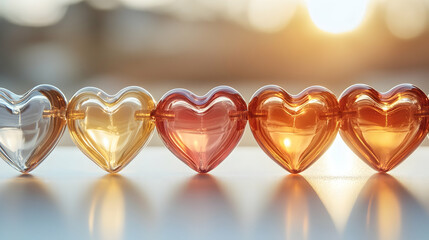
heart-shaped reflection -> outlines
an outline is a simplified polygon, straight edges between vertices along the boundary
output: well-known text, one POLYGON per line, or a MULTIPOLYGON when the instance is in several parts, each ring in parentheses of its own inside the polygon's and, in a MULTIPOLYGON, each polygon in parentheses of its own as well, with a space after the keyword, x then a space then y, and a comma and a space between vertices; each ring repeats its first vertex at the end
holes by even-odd
POLYGON ((388 174, 382 173, 375 173, 367 182, 358 196, 348 220, 348 222, 343 235, 343 239, 359 240, 364 239, 422 239, 429 235, 429 230, 427 227, 429 223, 429 219, 427 213, 422 205, 414 197, 407 188, 408 184, 404 184, 388 174))
POLYGON ((101 239, 105 240, 124 239, 128 239, 132 236, 137 236, 144 239, 158 239, 153 235, 155 228, 154 214, 146 196, 141 191, 141 185, 137 185, 132 181, 118 174, 108 174, 96 180, 87 190, 87 194, 82 200, 80 206, 80 217, 76 218, 78 224, 73 228, 81 230, 73 233, 73 239, 101 239), (77 234, 82 232, 82 236, 77 234))
POLYGON ((134 87, 129 87, 122 90, 115 95, 108 95, 98 88, 88 87, 82 89, 76 93, 70 101, 67 111, 67 118, 69 130, 73 140, 82 151, 100 167, 109 172, 118 172, 128 164, 138 153, 152 135, 155 124, 151 117, 151 113, 155 108, 155 102, 151 95, 144 88, 134 87))
POLYGON ((184 183, 182 187, 176 187, 178 190, 171 200, 170 204, 165 211, 165 215, 162 219, 161 231, 159 235, 158 239, 170 239, 173 235, 175 239, 198 240, 204 239, 208 240, 231 239, 229 240, 244 239, 248 238, 242 238, 240 228, 241 226, 236 215, 236 209, 234 205, 221 182, 213 176, 209 174, 196 174, 184 183))
MULTIPOLYGON (((251 239, 327 239, 332 240, 337 239, 341 239, 337 231, 330 215, 316 191, 313 187, 303 176, 296 174, 290 174, 283 178, 277 188, 272 198, 268 203, 267 207, 263 208, 262 215, 258 218, 256 226, 252 228, 253 231, 251 239)), ((339 208, 338 211, 343 210, 339 208)))
POLYGON ((257 91, 249 104, 249 122, 253 135, 262 149, 276 162, 291 173, 298 173, 306 169, 313 163, 324 153, 334 140, 338 130, 338 103, 336 97, 328 90, 324 88, 315 86, 306 89, 297 95, 292 96, 278 86, 265 86, 257 91))
POLYGON ((427 114, 429 103, 427 96, 418 88, 410 84, 403 84, 397 86, 385 93, 380 93, 366 85, 354 85, 350 87, 343 93, 339 102, 342 113, 342 118, 340 130, 341 136, 351 149, 365 162, 377 171, 386 172, 392 169, 409 156, 420 144, 423 141, 429 130, 427 114))
POLYGON ((1 229, 0 234, 0 239, 37 239, 34 234, 36 233, 44 239, 60 239, 64 240, 75 239, 70 237, 75 235, 70 230, 70 223, 66 217, 65 212, 55 194, 52 190, 49 182, 35 177, 30 174, 24 174, 3 182, 0 191, 0 211, 2 215, 0 222, 1 229), (25 232, 22 227, 22 226, 25 226, 25 232))
POLYGON ((245 102, 239 93, 231 87, 223 86, 213 89, 204 96, 197 96, 190 92, 184 89, 176 89, 171 91, 164 95, 157 106, 156 115, 156 123, 157 129, 162 139, 169 150, 190 167, 196 171, 202 173, 210 171, 226 158, 238 143, 243 134, 247 119, 247 107, 245 102))
POLYGON ((64 116, 67 104, 66 99, 59 89, 49 85, 39 85, 23 95, 17 95, 6 89, 0 89, 0 156, 10 165, 19 171, 26 173, 31 171, 41 163, 57 144, 64 131, 66 121, 64 116))

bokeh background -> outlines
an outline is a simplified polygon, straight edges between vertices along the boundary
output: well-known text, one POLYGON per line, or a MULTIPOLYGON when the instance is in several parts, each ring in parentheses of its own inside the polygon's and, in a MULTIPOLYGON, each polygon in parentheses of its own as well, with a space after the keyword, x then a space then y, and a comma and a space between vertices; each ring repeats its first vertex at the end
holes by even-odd
MULTIPOLYGON (((258 88, 268 84, 278 84, 294 95, 310 85, 321 85, 331 89, 338 97, 345 88, 355 83, 367 83, 383 92, 400 83, 414 83, 429 94, 429 0, 212 0, 0 0, 0 85, 17 93, 23 93, 37 84, 48 83, 59 87, 69 99, 79 89, 86 86, 99 87, 112 94, 129 85, 136 85, 146 88, 157 100, 170 89, 179 87, 186 88, 202 95, 217 85, 229 85, 241 92, 247 101, 258 88)), ((240 145, 252 145, 256 144, 248 130, 240 145)), ((156 134, 150 145, 162 144, 156 134)), ((72 144, 66 133, 61 144, 72 144)))

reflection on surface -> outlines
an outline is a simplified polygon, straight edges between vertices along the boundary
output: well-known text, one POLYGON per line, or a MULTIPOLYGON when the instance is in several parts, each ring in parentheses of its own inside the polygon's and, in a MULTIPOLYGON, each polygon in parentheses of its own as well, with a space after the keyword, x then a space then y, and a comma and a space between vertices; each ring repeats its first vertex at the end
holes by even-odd
POLYGON ((346 239, 424 239, 429 233, 428 225, 429 219, 424 210, 400 182, 390 175, 379 173, 372 176, 368 181, 360 194, 352 211, 345 233, 346 239))
POLYGON ((255 239, 338 239, 339 235, 336 230, 332 220, 317 194, 305 178, 300 175, 291 174, 283 179, 274 197, 260 219, 258 220, 255 234, 252 234, 255 239))
POLYGON ((194 176, 186 183, 184 187, 175 198, 165 214, 163 222, 161 235, 163 239, 239 239, 239 228, 233 206, 231 205, 217 180, 213 176, 206 174, 199 174, 194 176))
POLYGON ((151 218, 151 214, 147 204, 133 184, 125 178, 119 175, 109 174, 100 179, 94 184, 90 190, 90 194, 89 199, 86 199, 84 203, 89 205, 83 208, 87 211, 83 213, 86 217, 87 228, 91 239, 101 239, 105 240, 116 239, 124 239, 138 236, 145 238, 151 236, 152 223, 151 218))
POLYGON ((361 190, 369 177, 322 177, 324 178, 316 177, 307 179, 309 183, 313 188, 322 202, 333 221, 339 234, 343 233, 351 212, 361 190))
POLYGON ((0 192, 0 239, 64 239, 67 235, 65 223, 63 216, 56 202, 52 196, 49 190, 42 181, 31 175, 21 175, 5 183, 0 192))

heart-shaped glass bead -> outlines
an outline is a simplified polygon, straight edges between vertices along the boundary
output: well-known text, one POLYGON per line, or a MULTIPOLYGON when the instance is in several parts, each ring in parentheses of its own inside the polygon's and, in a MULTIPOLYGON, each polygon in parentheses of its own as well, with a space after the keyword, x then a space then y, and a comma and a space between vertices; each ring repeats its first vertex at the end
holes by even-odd
POLYGON ((87 87, 82 89, 76 93, 70 101, 67 111, 67 118, 69 130, 73 140, 80 149, 101 168, 109 172, 118 172, 128 164, 138 153, 148 141, 152 135, 155 125, 151 115, 155 107, 155 102, 152 96, 145 89, 138 87, 128 87, 122 90, 115 95, 108 95, 100 89, 91 87, 87 87))
POLYGON ((423 141, 429 130, 428 113, 429 101, 427 96, 418 88, 410 84, 403 84, 397 86, 385 93, 380 93, 369 86, 360 84, 349 87, 342 95, 339 102, 342 113, 342 118, 340 130, 340 134, 349 147, 365 162, 374 169, 381 172, 387 172, 395 167, 409 156, 420 144, 423 141))
POLYGON ((202 173, 208 172, 214 168, 226 158, 238 143, 243 134, 247 120, 247 107, 245 102, 241 96, 235 89, 226 86, 222 86, 213 89, 204 96, 197 96, 185 89, 176 89, 169 92, 164 95, 158 104, 155 115, 156 119, 156 125, 158 132, 168 149, 175 155, 190 167, 196 171, 202 173))
POLYGON ((291 173, 298 173, 306 169, 320 157, 328 148, 332 143, 335 138, 338 131, 339 108, 336 97, 326 88, 314 86, 306 89, 299 94, 292 96, 278 86, 265 86, 257 91, 249 104, 249 124, 256 140, 262 149, 277 163, 291 173))
POLYGON ((0 89, 0 156, 11 166, 21 172, 27 173, 37 167, 55 147, 63 133, 66 124, 65 113, 67 102, 65 97, 60 90, 50 85, 39 85, 22 95, 15 94, 6 89, 0 89))

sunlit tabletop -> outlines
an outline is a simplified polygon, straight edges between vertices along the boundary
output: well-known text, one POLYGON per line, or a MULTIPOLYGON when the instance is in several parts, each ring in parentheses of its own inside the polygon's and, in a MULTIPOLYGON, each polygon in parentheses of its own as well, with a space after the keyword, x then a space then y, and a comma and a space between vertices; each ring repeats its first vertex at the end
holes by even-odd
POLYGON ((422 147, 389 174, 377 174, 354 155, 339 139, 321 159, 301 175, 290 175, 271 160, 258 147, 237 147, 228 158, 209 174, 196 174, 176 158, 164 147, 147 147, 119 174, 106 174, 75 147, 57 147, 47 159, 30 175, 20 175, 5 163, 0 163, 0 239, 429 239, 429 147, 422 147))

